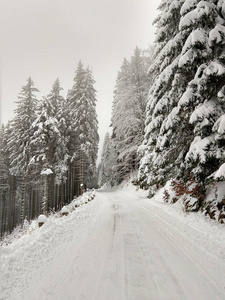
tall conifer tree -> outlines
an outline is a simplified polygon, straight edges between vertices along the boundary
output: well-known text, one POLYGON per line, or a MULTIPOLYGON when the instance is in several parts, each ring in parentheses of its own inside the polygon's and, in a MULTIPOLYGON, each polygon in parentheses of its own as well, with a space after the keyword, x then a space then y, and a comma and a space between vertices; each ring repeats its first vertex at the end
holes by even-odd
POLYGON ((204 182, 206 177, 213 173, 218 167, 220 159, 215 141, 217 135, 213 136, 213 132, 219 127, 215 123, 221 116, 224 110, 222 102, 224 81, 224 44, 222 36, 224 36, 224 19, 221 1, 161 1, 161 13, 156 20, 157 27, 156 46, 156 56, 150 71, 156 77, 150 90, 147 108, 147 115, 144 141, 139 149, 143 157, 139 171, 139 178, 141 186, 145 187, 162 185, 169 179, 173 177, 183 177, 190 173, 197 181, 204 182))
POLYGON ((99 171, 99 179, 100 185, 109 184, 112 186, 116 183, 114 179, 115 172, 114 174, 113 169, 116 164, 116 153, 112 143, 112 140, 109 133, 106 133, 104 140, 101 158, 101 161, 99 171))
POLYGON ((88 68, 84 68, 83 64, 79 61, 77 68, 72 89, 69 91, 67 99, 68 106, 70 110, 70 121, 69 130, 70 134, 69 147, 69 152, 71 159, 70 170, 73 180, 71 181, 76 183, 73 189, 75 194, 79 194, 81 185, 86 184, 96 175, 96 163, 99 139, 98 132, 98 124, 96 110, 96 91, 93 86, 95 82, 91 70, 88 68))
POLYGON ((115 169, 118 183, 119 182, 124 179, 125 176, 138 168, 139 158, 137 155, 137 149, 143 138, 144 133, 145 111, 149 86, 152 78, 148 77, 147 71, 150 61, 150 53, 141 51, 140 49, 136 47, 134 54, 129 61, 125 59, 118 74, 114 94, 112 117, 112 125, 113 131, 112 138, 117 155, 117 161, 115 169))
POLYGON ((8 150, 10 154, 10 174, 20 177, 21 181, 21 185, 20 185, 22 193, 21 198, 21 219, 24 220, 27 216, 29 219, 29 212, 28 189, 29 182, 31 175, 30 160, 33 154, 33 149, 30 143, 31 137, 33 133, 32 130, 32 124, 35 118, 35 112, 37 107, 37 103, 36 92, 38 92, 38 89, 34 87, 34 83, 32 79, 28 77, 27 84, 23 86, 17 102, 17 107, 15 111, 15 116, 12 122, 12 127, 11 134, 8 141, 8 150))

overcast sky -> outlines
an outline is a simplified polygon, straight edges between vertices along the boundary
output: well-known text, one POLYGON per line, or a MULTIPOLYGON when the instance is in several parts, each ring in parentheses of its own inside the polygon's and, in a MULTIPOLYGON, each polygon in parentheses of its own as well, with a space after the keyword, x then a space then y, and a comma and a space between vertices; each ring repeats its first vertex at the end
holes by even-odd
POLYGON ((80 59, 85 66, 89 65, 92 70, 96 83, 95 87, 97 91, 97 112, 99 121, 100 147, 110 124, 111 109, 116 78, 124 57, 130 59, 136 46, 144 49, 153 44, 155 28, 151 25, 158 13, 157 8, 161 0, 26 0, 0 0, 1 74, 1 119, 4 124, 10 119, 12 119, 18 94, 30 75, 33 79, 36 87, 40 90, 39 97, 45 96, 50 92, 52 85, 56 78, 60 79, 61 84, 64 89, 63 96, 66 96, 68 89, 72 87, 75 70, 80 59))

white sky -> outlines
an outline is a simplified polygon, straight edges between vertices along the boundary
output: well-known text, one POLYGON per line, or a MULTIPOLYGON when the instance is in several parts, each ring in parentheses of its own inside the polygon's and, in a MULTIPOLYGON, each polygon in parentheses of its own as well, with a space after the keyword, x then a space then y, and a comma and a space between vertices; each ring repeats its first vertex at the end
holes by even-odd
POLYGON ((93 71, 94 78, 96 82, 97 98, 97 111, 99 123, 100 147, 103 141, 105 134, 109 129, 114 88, 117 75, 124 57, 130 59, 136 46, 144 49, 153 44, 155 28, 151 25, 158 13, 157 8, 161 0, 26 0, 1 0, 0 7, 1 91, 1 120, 4 124, 10 119, 12 119, 18 94, 30 75, 34 81, 35 85, 40 91, 40 98, 48 94, 56 78, 60 79, 61 84, 64 89, 63 96, 66 96, 68 89, 72 87, 75 70, 80 59, 85 66, 89 65, 93 71))

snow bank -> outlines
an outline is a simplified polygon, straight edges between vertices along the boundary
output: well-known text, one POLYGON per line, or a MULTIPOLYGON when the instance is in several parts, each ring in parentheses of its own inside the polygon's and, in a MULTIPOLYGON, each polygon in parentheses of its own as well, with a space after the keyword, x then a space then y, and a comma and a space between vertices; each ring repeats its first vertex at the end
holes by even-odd
MULTIPOLYGON (((99 218, 99 211, 104 212, 104 199, 109 195, 108 199, 119 199, 127 201, 134 201, 150 214, 154 214, 159 220, 162 219, 168 224, 168 226, 180 231, 184 235, 193 237, 194 241, 203 249, 207 249, 209 253, 225 261, 224 248, 225 250, 225 236, 224 225, 212 220, 200 213, 184 213, 182 205, 179 201, 172 205, 165 203, 163 199, 164 195, 164 188, 160 189, 152 199, 147 198, 148 191, 141 190, 138 186, 135 186, 130 182, 135 181, 137 174, 131 174, 133 175, 116 187, 101 189, 97 192, 93 191, 88 192, 83 196, 73 200, 66 208, 71 213, 66 217, 60 217, 60 214, 51 214, 48 218, 48 222, 40 228, 38 228, 36 219, 36 226, 32 225, 28 229, 20 238, 15 238, 8 246, 5 244, 0 247, 0 300, 19 300, 24 299, 24 293, 27 289, 27 282, 35 287, 43 275, 44 270, 47 270, 54 258, 60 254, 61 259, 71 239, 75 245, 83 238, 89 241, 89 236, 93 234, 94 226, 99 218), (88 205, 82 205, 74 210, 76 203, 96 195, 96 200, 88 202, 88 205)), ((72 257, 68 257, 64 257, 64 265, 71 262, 72 257)), ((218 188, 219 198, 223 194, 222 189, 223 183, 218 188)), ((168 182, 165 188, 169 189, 171 183, 168 182)), ((214 197, 213 191, 208 197, 214 197)), ((77 257, 76 250, 72 256, 77 257)), ((58 270, 56 265, 55 270, 58 270)))
MULTIPOLYGON (((167 190, 169 191, 171 199, 176 197, 175 192, 171 188, 171 181, 168 181, 164 187, 158 189, 154 197, 148 199, 148 191, 140 189, 138 186, 134 186, 132 182, 135 177, 134 174, 132 179, 128 179, 122 182, 119 186, 109 189, 119 194, 124 193, 128 197, 132 198, 136 198, 139 203, 146 208, 148 208, 152 211, 154 207, 162 209, 162 214, 167 215, 166 220, 171 226, 176 227, 178 221, 182 223, 184 228, 184 232, 186 231, 188 235, 193 236, 194 232, 198 235, 203 235, 205 238, 203 244, 203 239, 201 236, 201 246, 206 248, 212 253, 217 256, 218 254, 225 261, 225 255, 223 249, 225 249, 225 235, 224 224, 220 224, 217 220, 212 219, 200 211, 194 213, 185 211, 183 203, 181 199, 176 202, 172 205, 164 202, 164 191, 167 190), (210 240, 215 241, 218 245, 218 249, 214 249, 215 244, 211 243, 210 240)), ((225 194, 225 187, 223 182, 218 182, 215 187, 211 187, 211 189, 207 191, 207 196, 206 201, 210 202, 215 200, 215 194, 217 194, 218 199, 222 199, 225 194)), ((195 201, 194 199, 191 200, 195 201)))
MULTIPOLYGON (((183 203, 180 199, 172 205, 164 202, 164 191, 168 189, 171 199, 176 197, 175 193, 171 188, 171 181, 168 181, 165 186, 156 191, 155 196, 149 199, 148 196, 148 191, 140 189, 140 188, 134 185, 128 180, 120 184, 120 186, 113 189, 118 193, 124 193, 132 197, 136 197, 137 201, 139 201, 140 205, 148 209, 154 213, 154 207, 161 209, 164 220, 166 214, 166 220, 170 226, 174 228, 178 227, 177 222, 181 223, 183 228, 183 234, 190 236, 196 235, 196 242, 200 244, 201 247, 206 249, 215 256, 222 258, 225 264, 225 256, 224 252, 225 246, 225 235, 224 224, 220 224, 217 220, 211 219, 209 215, 206 215, 200 211, 194 213, 185 211, 183 203), (217 249, 215 249, 215 241, 217 244, 217 249)), ((207 191, 206 202, 212 202, 215 198, 215 193, 218 199, 222 199, 225 194, 225 187, 223 182, 218 182, 216 185, 207 191)))
MULTIPOLYGON (((83 205, 71 211, 71 208, 74 207, 74 202, 78 200, 75 199, 68 205, 64 209, 72 212, 66 217, 67 218, 61 217, 59 213, 49 215, 44 226, 38 228, 38 221, 46 221, 46 217, 43 215, 39 216, 38 220, 34 220, 27 229, 22 231, 17 229, 12 235, 1 244, 0 251, 0 300, 19 300, 23 299, 23 290, 26 290, 27 281, 35 283, 41 278, 44 265, 48 265, 55 255, 62 252, 66 249, 67 241, 72 239, 72 238, 88 234, 88 227, 90 232, 92 225, 96 220, 99 207, 101 205, 101 201, 95 201, 91 202, 87 205, 83 205)), ((86 193, 78 199, 83 198, 93 193, 86 193)))

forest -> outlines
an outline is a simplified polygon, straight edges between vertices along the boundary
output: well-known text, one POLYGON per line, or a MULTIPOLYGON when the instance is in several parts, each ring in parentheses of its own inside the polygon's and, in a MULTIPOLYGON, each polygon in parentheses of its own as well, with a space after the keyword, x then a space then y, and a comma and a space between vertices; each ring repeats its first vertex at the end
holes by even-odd
POLYGON ((168 1, 164 0, 159 7, 160 12, 155 21, 156 29, 156 36, 153 48, 148 60, 137 63, 138 49, 130 61, 124 61, 119 72, 115 88, 112 115, 112 136, 106 135, 100 168, 100 177, 102 183, 110 181, 112 185, 118 184, 135 170, 138 174, 134 184, 149 191, 149 197, 153 196, 158 189, 165 186, 164 195, 164 201, 168 203, 182 202, 183 207, 185 212, 200 211, 223 224, 225 217, 225 190, 224 186, 225 170, 225 154, 224 150, 225 142, 225 2, 221 0, 207 1, 172 0, 168 1))
POLYGON ((164 201, 168 203, 182 202, 186 211, 200 211, 223 224, 225 217, 225 190, 224 185, 225 171, 225 4, 223 0, 192 1, 188 0, 162 0, 159 9, 159 14, 155 21, 156 31, 155 44, 148 49, 142 50, 136 47, 131 58, 124 58, 115 83, 111 122, 112 133, 106 133, 100 163, 97 169, 96 163, 99 141, 96 108, 96 94, 92 72, 80 62, 75 73, 74 83, 65 100, 60 94, 61 87, 58 79, 54 82, 51 92, 41 101, 37 101, 36 94, 38 90, 34 85, 33 79, 29 78, 26 85, 22 87, 18 100, 14 119, 0 129, 0 220, 1 236, 12 231, 14 227, 23 225, 24 220, 31 220, 40 214, 59 209, 81 193, 84 186, 91 187, 98 181, 99 186, 106 184, 113 186, 118 184, 135 172, 138 177, 132 182, 138 187, 149 191, 149 197, 153 196, 158 189, 164 187, 164 201))
POLYGON ((35 96, 39 92, 32 79, 28 78, 26 85, 22 87, 21 92, 18 97, 17 106, 14 118, 5 126, 1 127, 0 142, 0 220, 1 236, 12 231, 17 226, 23 226, 24 222, 34 219, 41 213, 46 214, 60 209, 75 197, 83 193, 84 188, 94 184, 93 181, 96 176, 96 163, 98 148, 98 124, 96 110, 96 94, 92 72, 89 67, 85 68, 79 61, 74 79, 74 84, 69 91, 66 100, 60 94, 62 88, 58 79, 54 82, 50 93, 39 102, 35 96))

